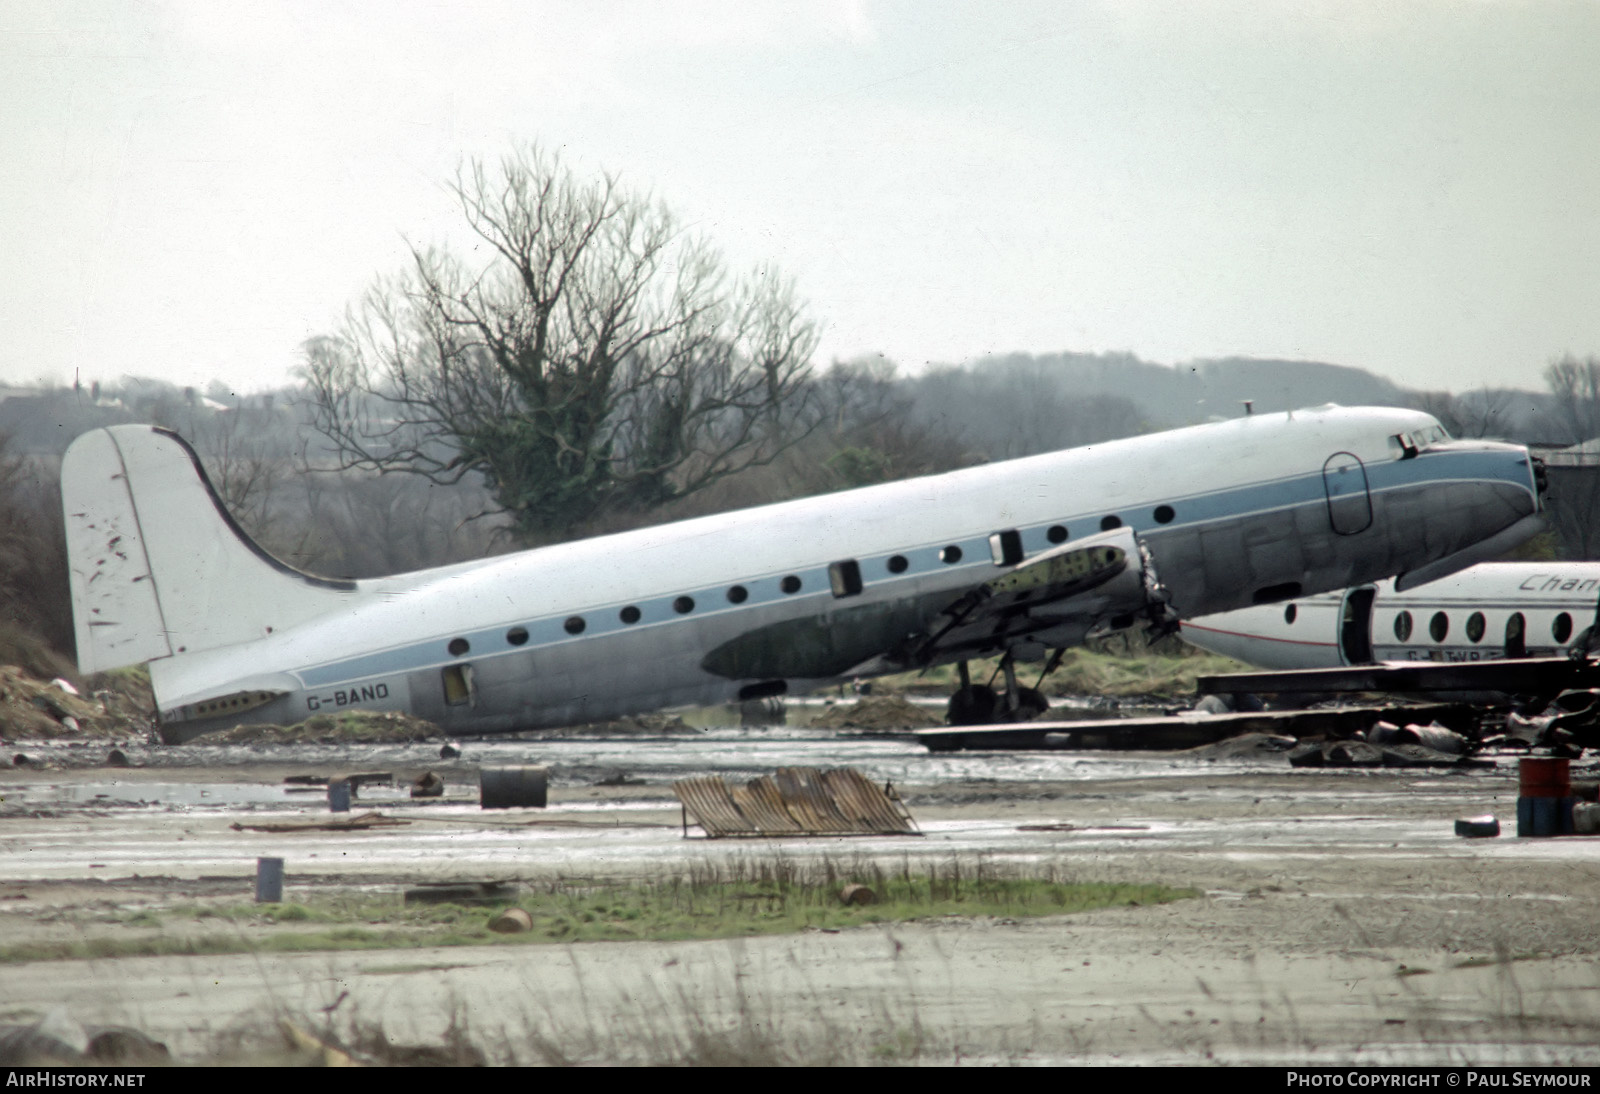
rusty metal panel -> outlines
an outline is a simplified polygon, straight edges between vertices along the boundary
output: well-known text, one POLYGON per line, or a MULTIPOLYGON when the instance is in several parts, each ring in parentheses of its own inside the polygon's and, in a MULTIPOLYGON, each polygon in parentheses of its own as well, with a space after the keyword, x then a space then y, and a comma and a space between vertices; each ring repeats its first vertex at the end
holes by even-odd
POLYGON ((852 830, 852 826, 833 804, 821 783, 817 768, 780 768, 776 774, 776 782, 790 812, 812 831, 823 833, 840 833, 852 830))
POLYGON ((783 801, 770 781, 765 779, 755 779, 742 786, 734 786, 731 791, 734 802, 754 829, 762 833, 783 834, 804 834, 805 828, 784 807, 783 801))
POLYGON ((853 769, 782 768, 776 774, 731 787, 717 776, 688 779, 674 784, 673 791, 708 837, 824 835, 918 834, 910 815, 886 787, 880 787, 853 769))
POLYGON ((822 777, 833 800, 850 820, 858 826, 871 828, 876 831, 897 831, 916 828, 914 822, 888 784, 880 788, 852 767, 823 771, 822 777))
POLYGON ((713 838, 721 836, 756 835, 760 834, 744 818, 731 797, 723 780, 717 777, 703 777, 679 781, 672 787, 680 801, 706 833, 713 838))

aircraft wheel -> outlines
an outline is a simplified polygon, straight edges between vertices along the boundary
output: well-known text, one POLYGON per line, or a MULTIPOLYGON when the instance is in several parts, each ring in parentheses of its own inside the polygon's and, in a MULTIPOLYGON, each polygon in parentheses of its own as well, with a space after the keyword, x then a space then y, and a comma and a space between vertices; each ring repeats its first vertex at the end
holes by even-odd
POLYGON ((1043 693, 1033 688, 1023 687, 1018 689, 1017 698, 1017 706, 1011 717, 1015 721, 1028 721, 1038 718, 1049 710, 1049 701, 1043 693))
POLYGON ((996 693, 984 684, 959 688, 950 698, 947 710, 947 723, 953 726, 986 724, 993 721, 997 701, 996 693))

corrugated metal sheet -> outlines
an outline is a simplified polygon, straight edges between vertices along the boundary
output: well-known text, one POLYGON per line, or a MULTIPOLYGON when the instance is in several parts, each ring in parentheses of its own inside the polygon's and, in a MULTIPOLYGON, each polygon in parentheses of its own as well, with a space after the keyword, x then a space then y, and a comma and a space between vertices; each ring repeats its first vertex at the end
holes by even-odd
POLYGON ((679 781, 672 788, 694 822, 711 838, 767 836, 920 834, 910 816, 888 785, 879 786, 854 769, 780 768, 775 776, 764 776, 739 786, 729 786, 721 777, 702 777, 679 781))

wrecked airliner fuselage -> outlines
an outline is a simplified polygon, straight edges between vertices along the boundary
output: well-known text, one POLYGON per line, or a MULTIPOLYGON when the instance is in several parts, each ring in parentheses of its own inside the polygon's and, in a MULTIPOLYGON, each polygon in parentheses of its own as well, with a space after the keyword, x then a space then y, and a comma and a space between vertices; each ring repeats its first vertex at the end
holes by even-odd
POLYGON ((1260 415, 720 515, 387 578, 348 582, 303 575, 266 554, 228 516, 187 444, 169 431, 129 425, 85 433, 68 452, 61 471, 80 666, 85 673, 148 660, 163 733, 171 741, 242 722, 296 723, 315 713, 353 708, 408 711, 461 735, 590 722, 658 708, 762 697, 844 679, 994 654, 1030 661, 1098 632, 1273 602, 1401 574, 1462 567, 1533 534, 1541 525, 1537 469, 1520 445, 1450 441, 1429 415, 1401 409, 1327 407, 1288 414, 1260 415))

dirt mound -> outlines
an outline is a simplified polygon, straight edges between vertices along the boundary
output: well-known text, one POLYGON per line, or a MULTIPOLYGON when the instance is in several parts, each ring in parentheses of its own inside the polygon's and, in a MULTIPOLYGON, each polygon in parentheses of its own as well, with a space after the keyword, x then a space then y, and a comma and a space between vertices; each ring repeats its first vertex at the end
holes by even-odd
POLYGON ((243 743, 311 743, 320 744, 412 742, 440 738, 443 734, 439 727, 430 722, 403 713, 356 710, 335 715, 318 714, 297 725, 250 724, 200 735, 188 743, 221 745, 243 743))
POLYGON ((0 741, 145 737, 152 727, 152 704, 147 687, 136 679, 112 675, 90 678, 94 689, 82 693, 62 677, 47 681, 13 665, 0 666, 0 741))
POLYGON ((867 697, 848 707, 836 706, 811 721, 814 727, 837 729, 901 729, 924 728, 942 721, 937 715, 898 696, 867 697))

